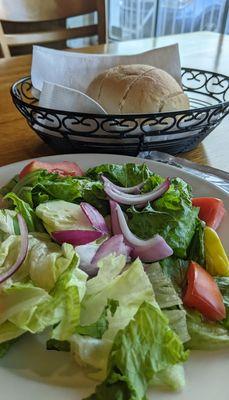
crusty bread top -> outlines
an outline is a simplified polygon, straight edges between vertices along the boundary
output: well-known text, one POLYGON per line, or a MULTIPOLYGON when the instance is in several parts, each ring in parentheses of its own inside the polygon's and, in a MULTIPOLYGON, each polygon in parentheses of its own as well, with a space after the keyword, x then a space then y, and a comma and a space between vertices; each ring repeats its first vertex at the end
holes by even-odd
POLYGON ((99 103, 109 113, 117 114, 140 113, 149 113, 185 109, 189 108, 189 103, 188 99, 175 79, 166 72, 160 69, 151 66, 138 64, 132 65, 121 65, 111 68, 97 76, 90 84, 86 93, 99 103))

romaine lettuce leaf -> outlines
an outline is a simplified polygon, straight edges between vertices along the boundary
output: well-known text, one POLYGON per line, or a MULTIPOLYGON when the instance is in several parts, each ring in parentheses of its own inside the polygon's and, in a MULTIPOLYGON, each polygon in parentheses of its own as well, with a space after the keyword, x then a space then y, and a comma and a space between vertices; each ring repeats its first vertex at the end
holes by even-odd
POLYGON ((19 176, 17 175, 15 175, 8 183, 0 188, 0 195, 5 196, 7 193, 12 191, 15 186, 18 182, 19 180, 19 176))
POLYGON ((84 296, 86 290, 86 286, 87 274, 75 267, 74 262, 72 267, 67 271, 59 278, 55 287, 51 293, 53 300, 51 305, 51 309, 53 306, 60 308, 60 314, 61 318, 59 323, 53 328, 52 338, 62 341, 67 340, 76 332, 76 328, 79 324, 80 318, 80 304, 84 296))
POLYGON ((158 233, 163 237, 173 250, 175 256, 182 258, 186 258, 188 249, 190 245, 195 232, 198 219, 198 208, 192 207, 190 188, 184 181, 178 178, 171 179, 171 184, 169 190, 152 204, 148 204, 144 209, 139 211, 133 207, 128 210, 129 218, 128 225, 133 233, 143 239, 148 239, 158 233))
POLYGON ((146 164, 126 163, 128 164, 103 164, 93 168, 87 169, 86 176, 96 180, 100 179, 99 178, 100 174, 104 174, 106 176, 118 185, 126 187, 135 185, 142 182, 154 174, 149 169, 146 164))
POLYGON ((28 231, 31 232, 44 232, 44 229, 42 224, 38 217, 37 217, 35 212, 29 204, 22 200, 15 194, 12 191, 5 196, 5 198, 10 200, 12 201, 15 208, 15 211, 19 212, 23 217, 27 225, 28 231))
POLYGON ((201 314, 197 312, 190 312, 190 310, 187 314, 187 319, 188 331, 191 338, 186 344, 187 348, 191 349, 210 350, 214 350, 229 347, 229 333, 228 329, 224 328, 220 323, 207 322, 203 320, 203 318, 201 314))
POLYGON ((16 325, 9 321, 7 321, 0 325, 0 343, 2 347, 0 348, 4 349, 4 345, 5 343, 7 348, 8 347, 8 343, 12 341, 23 334, 26 331, 22 329, 16 326, 16 325))
POLYGON ((4 240, 5 240, 8 235, 13 235, 17 232, 15 232, 15 228, 16 212, 12 210, 4 209, 2 210, 0 210, 0 242, 4 240))
MULTIPOLYGON (((49 326, 54 326, 52 334, 52 338, 59 340, 68 340, 71 335, 75 332, 76 328, 79 324, 80 312, 80 303, 85 293, 87 276, 85 273, 77 268, 77 258, 76 254, 73 260, 67 271, 63 272, 59 277, 54 287, 48 294, 46 290, 35 286, 31 283, 23 284, 14 284, 7 288, 3 288, 1 292, 0 299, 4 312, 1 316, 0 335, 1 340, 1 330, 7 324, 11 324, 7 329, 19 329, 22 333, 26 331, 33 333, 39 333, 49 326)), ((3 340, 7 340, 11 339, 7 331, 7 336, 3 336, 3 340)))
POLYGON ((86 287, 87 274, 80 270, 76 266, 78 262, 74 258, 67 271, 64 272, 58 279, 54 287, 49 294, 51 298, 37 307, 36 313, 29 319, 28 328, 32 333, 35 333, 42 330, 47 326, 53 325, 54 326, 51 337, 57 340, 68 340, 70 336, 74 333, 76 328, 79 324, 80 312, 80 304, 85 293, 86 287))
POLYGON ((125 264, 125 258, 123 255, 116 257, 112 255, 102 259, 99 263, 99 270, 98 275, 87 282, 87 288, 86 293, 82 302, 82 311, 80 322, 81 325, 90 325, 96 323, 101 315, 109 298, 119 302, 119 306, 114 315, 108 315, 108 328, 100 339, 83 336, 77 334, 72 337, 71 347, 77 362, 84 365, 88 365, 98 371, 89 375, 96 379, 104 379, 106 371, 108 356, 112 343, 117 332, 125 327, 133 317, 143 301, 154 302, 157 307, 152 286, 147 276, 139 259, 129 266, 127 270, 121 273, 125 264))
POLYGON ((54 200, 44 203, 40 204, 36 209, 36 215, 42 220, 45 227, 47 231, 51 234, 51 232, 61 230, 79 229, 86 230, 91 230, 92 226, 79 205, 65 201, 61 200, 54 200))
POLYGON ((96 181, 83 177, 61 177, 57 174, 53 174, 43 170, 38 170, 27 175, 14 186, 12 187, 10 191, 14 192, 17 196, 29 204, 33 208, 44 202, 56 199, 70 202, 79 203, 82 201, 86 201, 93 205, 105 215, 108 214, 109 206, 103 189, 103 185, 101 181, 96 181))
POLYGON ((169 328, 167 319, 158 308, 148 302, 143 302, 134 317, 124 329, 119 331, 116 336, 109 356, 108 369, 107 377, 103 383, 97 387, 95 393, 87 398, 92 400, 99 399, 132 399, 139 400, 146 399, 146 393, 149 385, 153 378, 158 372, 163 371, 168 367, 187 360, 188 353, 184 351, 183 345, 176 334, 169 328))
POLYGON ((183 307, 183 304, 181 299, 173 286, 171 279, 166 275, 163 272, 162 268, 159 263, 155 263, 149 266, 146 266, 146 272, 153 287, 154 292, 156 300, 161 309, 165 314, 169 320, 169 325, 180 338, 182 342, 187 342, 190 338, 187 328, 186 313, 183 307))
POLYGON ((196 261, 198 263, 203 266, 205 263, 205 256, 204 237, 204 227, 201 221, 199 220, 198 219, 195 232, 187 252, 187 258, 190 260, 196 261))
MULTIPOLYGON (((29 241, 29 252, 27 256, 26 263, 28 267, 30 277, 35 284, 49 291, 53 288, 58 278, 62 273, 68 269, 72 262, 75 256, 75 252, 73 247, 69 244, 65 243, 61 246, 51 241, 49 236, 44 234, 40 235, 32 236, 29 241)), ((78 264, 78 258, 77 261, 78 264)))
POLYGON ((177 364, 170 366, 161 371, 154 375, 150 383, 150 386, 157 386, 163 389, 167 389, 168 388, 174 391, 181 391, 185 386, 185 375, 184 368, 182 364, 177 364))
POLYGON ((134 209, 135 208, 128 209, 130 217, 128 221, 129 229, 137 236, 143 239, 148 239, 158 233, 162 236, 173 250, 175 256, 182 258, 187 258, 187 250, 190 245, 192 239, 195 232, 198 214, 198 210, 199 209, 184 205, 183 211, 173 211, 169 210, 165 211, 167 209, 158 210, 149 205, 141 211, 134 209))
POLYGON ((165 274, 170 278, 177 292, 181 295, 182 289, 185 283, 188 266, 189 262, 186 260, 181 259, 174 256, 172 256, 160 261, 160 265, 162 266, 163 272, 165 274))
POLYGON ((221 277, 215 277, 215 280, 221 292, 223 297, 224 303, 228 308, 229 306, 229 277, 223 277, 219 276, 221 277))
MULTIPOLYGON (((12 282, 23 282, 31 279, 38 286, 48 291, 53 288, 57 279, 70 265, 75 255, 75 250, 71 245, 66 243, 61 246, 51 241, 49 236, 44 233, 29 234, 29 246, 26 259, 16 273, 2 285, 8 285, 12 282)), ((0 245, 0 271, 5 271, 9 269, 12 264, 16 261, 20 246, 20 236, 14 235, 9 235, 0 245)))
POLYGON ((22 314, 26 311, 33 312, 37 305, 49 299, 49 294, 43 289, 35 286, 30 283, 23 284, 19 283, 15 283, 9 287, 3 288, 1 289, 0 294, 1 313, 0 318, 0 324, 3 324, 7 319, 22 329, 24 329, 24 320, 18 316, 22 314), (20 325, 14 322, 20 319, 20 325))
POLYGON ((99 339, 101 339, 104 334, 107 330, 109 326, 108 316, 108 312, 110 312, 112 317, 113 317, 116 311, 119 304, 119 302, 115 300, 109 299, 108 298, 107 304, 104 308, 104 309, 97 321, 89 325, 79 325, 77 328, 75 333, 92 337, 99 339))
POLYGON ((215 280, 221 292, 226 309, 226 317, 222 322, 221 320, 220 324, 229 331, 229 277, 215 277, 215 280))

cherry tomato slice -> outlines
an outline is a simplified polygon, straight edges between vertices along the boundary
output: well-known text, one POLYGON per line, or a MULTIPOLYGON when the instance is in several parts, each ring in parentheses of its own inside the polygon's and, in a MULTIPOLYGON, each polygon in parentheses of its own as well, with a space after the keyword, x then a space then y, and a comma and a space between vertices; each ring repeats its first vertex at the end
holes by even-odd
POLYGON ((222 296, 218 287, 212 276, 203 268, 195 262, 191 261, 189 265, 187 276, 187 287, 184 294, 183 298, 183 302, 186 307, 194 308, 199 311, 208 319, 214 321, 223 320, 226 316, 226 312, 222 296))
POLYGON ((199 218, 204 221, 207 225, 215 230, 218 228, 222 220, 225 213, 225 209, 224 206, 223 201, 217 198, 207 197, 200 197, 196 198, 192 198, 192 205, 200 208, 199 213, 199 218))
POLYGON ((83 173, 79 166, 75 163, 66 161, 54 163, 48 163, 34 160, 25 166, 22 170, 19 175, 20 180, 21 179, 31 172, 41 169, 44 169, 51 173, 57 173, 61 176, 81 176, 84 174, 83 173))

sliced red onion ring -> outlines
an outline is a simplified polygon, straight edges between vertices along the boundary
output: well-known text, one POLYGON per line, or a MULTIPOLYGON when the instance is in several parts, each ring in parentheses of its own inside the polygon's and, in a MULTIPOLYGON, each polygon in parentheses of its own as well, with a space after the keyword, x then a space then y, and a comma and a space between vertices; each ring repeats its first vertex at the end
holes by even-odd
POLYGON ((112 253, 115 253, 117 256, 122 254, 128 257, 132 249, 124 243, 124 239, 123 235, 119 234, 112 237, 103 242, 97 251, 95 255, 92 260, 92 265, 97 266, 98 261, 103 258, 112 253))
POLYGON ((115 189, 113 189, 112 185, 105 183, 104 186, 104 190, 108 197, 119 203, 129 205, 134 205, 148 203, 146 202, 155 200, 165 193, 168 190, 170 186, 170 180, 171 179, 167 178, 166 179, 163 183, 153 190, 153 191, 142 194, 135 195, 135 194, 124 193, 115 189))
POLYGON ((108 234, 109 232, 104 218, 95 207, 85 202, 81 202, 80 205, 82 210, 94 228, 104 234, 108 234))
POLYGON ((96 240, 102 236, 103 234, 102 232, 94 230, 65 230, 61 231, 56 231, 52 232, 52 236, 55 241, 59 243, 69 243, 73 245, 73 246, 82 245, 92 242, 96 240))
POLYGON ((136 246, 133 250, 131 254, 133 258, 137 258, 138 257, 144 262, 152 262, 161 260, 172 255, 173 251, 163 238, 158 234, 156 234, 151 240, 150 238, 151 243, 149 245, 145 246, 136 246))
POLYGON ((21 241, 20 249, 18 257, 15 263, 6 271, 1 274, 0 275, 0 283, 4 282, 5 281, 9 278, 19 269, 26 257, 28 249, 28 231, 27 226, 24 219, 21 214, 17 214, 17 217, 20 231, 21 241))
POLYGON ((75 249, 76 253, 79 255, 80 259, 80 263, 79 267, 91 277, 95 276, 99 269, 91 264, 92 260, 96 253, 100 245, 95 243, 89 243, 89 244, 77 246, 75 249))
POLYGON ((147 262, 152 262, 160 260, 172 255, 173 251, 163 238, 157 234, 152 238, 147 240, 143 240, 134 235, 130 230, 128 226, 124 215, 120 206, 117 203, 116 210, 118 218, 119 225, 123 235, 126 243, 133 248, 131 255, 133 258, 139 257, 142 261, 147 262))
POLYGON ((145 182, 145 181, 142 182, 137 185, 130 187, 124 187, 118 186, 116 185, 103 175, 101 175, 101 178, 104 184, 111 185, 113 189, 120 191, 118 192, 129 193, 133 193, 137 194, 140 193, 140 189, 144 186, 145 182))
POLYGON ((117 205, 119 204, 112 200, 109 201, 110 205, 111 219, 111 223, 112 231, 114 235, 117 235, 122 233, 120 228, 117 214, 116 209, 117 205))

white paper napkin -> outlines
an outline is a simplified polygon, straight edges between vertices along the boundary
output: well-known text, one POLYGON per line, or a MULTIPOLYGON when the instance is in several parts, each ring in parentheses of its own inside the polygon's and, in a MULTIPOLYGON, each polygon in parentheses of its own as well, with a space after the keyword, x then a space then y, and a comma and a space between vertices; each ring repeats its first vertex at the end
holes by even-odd
POLYGON ((114 66, 121 64, 144 64, 151 65, 164 70, 170 74, 181 84, 181 71, 178 44, 164 47, 133 55, 123 56, 125 55, 95 54, 89 54, 58 50, 37 46, 33 46, 33 53, 31 74, 33 87, 41 91, 43 86, 44 81, 50 82, 84 92, 92 80, 100 73, 114 66))
POLYGON ((39 106, 52 109, 74 112, 78 112, 100 114, 106 114, 106 111, 95 101, 90 97, 83 93, 77 90, 68 88, 63 86, 44 81, 39 101, 39 106))

